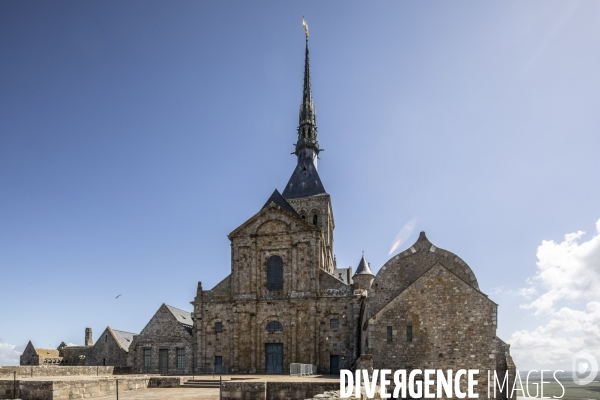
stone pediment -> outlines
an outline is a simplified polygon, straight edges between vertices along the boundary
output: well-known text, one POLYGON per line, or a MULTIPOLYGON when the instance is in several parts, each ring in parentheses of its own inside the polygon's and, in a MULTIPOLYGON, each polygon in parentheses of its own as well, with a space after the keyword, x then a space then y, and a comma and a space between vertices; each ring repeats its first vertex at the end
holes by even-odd
POLYGON ((271 202, 265 206, 257 213, 229 234, 228 237, 230 240, 236 237, 254 235, 283 233, 295 230, 317 230, 320 229, 304 220, 298 215, 275 203, 271 202))

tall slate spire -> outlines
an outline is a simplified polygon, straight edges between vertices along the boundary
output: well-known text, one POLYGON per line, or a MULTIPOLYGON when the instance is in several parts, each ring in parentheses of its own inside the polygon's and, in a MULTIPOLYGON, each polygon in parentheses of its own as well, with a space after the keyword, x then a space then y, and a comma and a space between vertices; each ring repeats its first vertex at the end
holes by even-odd
POLYGON ((326 193, 319 176, 317 170, 318 155, 321 150, 317 141, 316 112, 312 97, 308 40, 308 27, 303 18, 303 24, 305 28, 306 38, 305 61, 304 74, 303 97, 299 112, 299 125, 297 129, 298 137, 294 153, 298 158, 298 163, 285 189, 282 194, 285 199, 313 196, 326 193))
POLYGON ((299 112, 298 140, 296 144, 295 154, 298 155, 301 150, 305 148, 309 148, 313 150, 315 154, 315 167, 316 165, 316 158, 320 150, 317 140, 316 111, 313 101, 312 94, 310 74, 310 62, 308 42, 308 32, 306 38, 305 60, 304 73, 303 96, 299 112))

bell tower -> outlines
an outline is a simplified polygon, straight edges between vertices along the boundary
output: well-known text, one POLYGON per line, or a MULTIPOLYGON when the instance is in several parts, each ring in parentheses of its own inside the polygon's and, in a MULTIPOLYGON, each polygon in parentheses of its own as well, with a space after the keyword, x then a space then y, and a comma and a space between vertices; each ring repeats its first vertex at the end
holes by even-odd
POLYGON ((332 273, 335 266, 333 251, 333 238, 334 222, 330 197, 325 190, 318 173, 318 157, 321 150, 317 138, 316 109, 313 101, 310 74, 310 61, 308 39, 308 26, 303 18, 306 39, 303 88, 302 99, 299 111, 299 124, 297 130, 297 140, 293 154, 297 156, 297 164, 284 190, 282 195, 306 221, 317 226, 323 231, 326 250, 325 258, 322 268, 332 273))

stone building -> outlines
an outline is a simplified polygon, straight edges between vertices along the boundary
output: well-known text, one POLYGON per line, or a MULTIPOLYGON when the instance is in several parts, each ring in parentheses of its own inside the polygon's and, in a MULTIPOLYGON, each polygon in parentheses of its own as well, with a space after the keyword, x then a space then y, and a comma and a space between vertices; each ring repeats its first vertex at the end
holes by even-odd
POLYGON ((194 359, 192 348, 192 320, 191 313, 163 304, 140 333, 134 336, 129 347, 128 363, 134 373, 147 373, 178 374, 191 373, 194 359))
POLYGON ((75 345, 68 345, 62 342, 56 350, 52 349, 36 349, 30 340, 20 359, 20 365, 42 365, 47 364, 77 366, 75 365, 100 366, 107 366, 128 367, 128 350, 135 334, 121 331, 115 330, 108 326, 94 345, 93 341, 91 328, 85 328, 85 345, 81 346, 75 345))
POLYGON ((20 365, 34 365, 57 364, 63 364, 63 357, 61 357, 59 350, 51 349, 47 349, 37 348, 29 341, 23 353, 20 357, 20 365))
POLYGON ((274 191, 259 211, 228 235, 231 245, 231 273, 211 290, 203 290, 200 282, 193 303, 195 365, 201 369, 214 364, 238 373, 288 373, 290 363, 315 364, 320 373, 338 373, 339 369, 368 364, 375 368, 406 369, 438 368, 496 370, 500 373, 512 366, 508 345, 496 337, 497 305, 481 292, 472 269, 457 256, 430 243, 423 231, 415 244, 383 265, 375 276, 363 255, 354 274, 351 269, 337 268, 334 253, 334 221, 331 197, 326 191, 319 175, 317 161, 321 150, 317 140, 316 116, 311 91, 308 41, 305 56, 304 84, 295 149, 297 164, 283 192, 274 191))
POLYGON ((85 365, 112 366, 124 367, 128 366, 128 354, 129 348, 136 334, 112 329, 109 325, 93 346, 87 356, 85 365))

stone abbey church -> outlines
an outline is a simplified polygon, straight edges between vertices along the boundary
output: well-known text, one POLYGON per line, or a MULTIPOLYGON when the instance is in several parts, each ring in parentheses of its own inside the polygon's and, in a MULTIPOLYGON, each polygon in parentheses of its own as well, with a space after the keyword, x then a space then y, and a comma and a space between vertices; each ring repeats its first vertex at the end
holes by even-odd
MULTIPOLYGON (((337 268, 334 250, 334 219, 332 201, 323 184, 318 171, 318 157, 321 150, 317 138, 316 118, 311 89, 308 41, 307 37, 305 56, 304 81, 295 149, 297 164, 282 194, 275 189, 262 208, 227 236, 231 242, 231 273, 213 288, 206 290, 199 282, 191 313, 163 304, 139 334, 116 331, 109 327, 95 344, 86 336, 86 345, 70 350, 66 345, 55 351, 53 362, 70 364, 113 365, 130 368, 132 373, 187 373, 211 370, 235 373, 289 373, 290 363, 316 364, 318 372, 336 374, 339 370, 368 365, 380 369, 463 369, 496 370, 499 375, 514 369, 507 344, 496 336, 498 305, 481 292, 474 272, 461 258, 432 244, 423 231, 414 244, 385 263, 374 276, 364 254, 354 272, 351 268, 337 268)), ((22 363, 39 361, 44 349, 37 351, 30 342, 29 357, 22 358, 22 363)))

